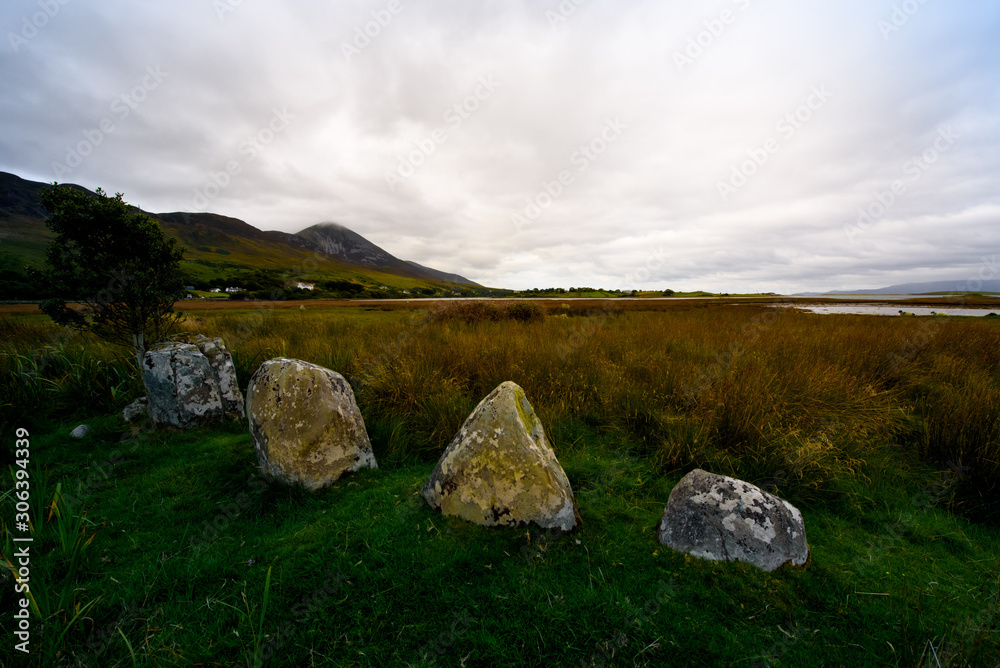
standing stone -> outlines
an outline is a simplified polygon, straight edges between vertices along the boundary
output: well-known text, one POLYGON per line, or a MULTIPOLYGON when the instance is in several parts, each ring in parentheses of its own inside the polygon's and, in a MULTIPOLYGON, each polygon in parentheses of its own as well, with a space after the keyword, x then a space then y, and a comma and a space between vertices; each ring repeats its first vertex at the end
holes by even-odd
POLYGON ((787 563, 797 566, 805 565, 809 556, 804 524, 801 513, 789 503, 746 482, 696 469, 684 477, 671 492, 659 527, 659 541, 673 549, 711 560, 736 560, 750 563, 766 571, 772 571, 787 563))
POLYGON ((340 374, 320 366, 295 359, 277 358, 263 363, 251 378, 247 392, 246 407, 250 431, 262 473, 269 479, 276 479, 289 484, 300 483, 311 491, 330 484, 347 472, 352 472, 364 467, 377 468, 371 445, 351 387, 340 374))
POLYGON ((89 426, 85 424, 81 424, 74 429, 70 432, 70 436, 79 439, 89 436, 92 430, 89 426))
POLYGON ((500 385, 476 407, 440 458, 421 494, 429 505, 447 515, 459 517, 484 526, 511 525, 532 522, 545 529, 572 530, 580 524, 580 517, 570 484, 545 436, 541 423, 529 403, 522 388, 510 381, 500 385))
POLYGON ((129 423, 142 418, 146 416, 147 412, 147 399, 145 396, 137 399, 130 404, 124 409, 122 415, 125 422, 129 423))
POLYGON ((240 418, 244 416, 243 397, 238 386, 232 358, 221 339, 198 336, 188 336, 181 340, 159 343, 146 352, 143 361, 143 378, 147 391, 147 408, 149 416, 155 424, 187 429, 204 422, 225 418, 240 418))

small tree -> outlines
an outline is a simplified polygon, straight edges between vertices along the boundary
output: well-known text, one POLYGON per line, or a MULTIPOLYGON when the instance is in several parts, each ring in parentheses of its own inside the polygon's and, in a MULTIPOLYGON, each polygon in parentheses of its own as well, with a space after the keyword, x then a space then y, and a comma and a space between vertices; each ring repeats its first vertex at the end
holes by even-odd
POLYGON ((166 239, 159 225, 148 216, 124 202, 121 192, 110 198, 101 188, 94 195, 54 183, 40 192, 40 202, 50 214, 45 224, 57 235, 46 251, 47 268, 41 275, 62 297, 43 301, 39 307, 58 324, 93 332, 105 340, 132 348, 141 373, 143 357, 148 347, 168 335, 183 317, 173 312, 173 303, 185 294, 178 264, 185 250, 175 247, 176 239, 166 239), (66 299, 83 304, 83 310, 69 308, 66 299))

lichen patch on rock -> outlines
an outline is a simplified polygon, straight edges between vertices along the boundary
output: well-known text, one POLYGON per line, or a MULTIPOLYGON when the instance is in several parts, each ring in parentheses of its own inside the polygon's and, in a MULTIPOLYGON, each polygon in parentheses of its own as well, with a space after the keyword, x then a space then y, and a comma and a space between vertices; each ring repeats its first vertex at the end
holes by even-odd
POLYGON ((789 503, 746 482, 696 469, 684 477, 672 491, 661 520, 659 534, 660 542, 674 549, 707 559, 745 561, 770 572, 785 564, 800 566, 807 563, 809 555, 803 519, 800 512, 789 503))
POLYGON ((568 480, 545 436, 541 423, 520 386, 508 381, 499 386, 480 403, 463 425, 441 457, 422 493, 429 505, 447 515, 459 517, 484 526, 512 525, 531 522, 541 527, 568 531, 577 527, 580 521, 577 506, 568 480))
POLYGON ((251 435, 263 476, 290 484, 299 483, 312 490, 331 484, 344 474, 366 467, 377 468, 370 442, 351 387, 340 374, 320 366, 294 359, 278 358, 266 362, 254 373, 247 391, 246 410, 251 435))
POLYGON ((147 408, 149 416, 155 424, 184 429, 190 428, 200 423, 225 418, 240 418, 244 416, 243 396, 239 389, 231 356, 221 339, 188 335, 181 340, 159 343, 146 352, 143 359, 143 379, 147 392, 147 408))

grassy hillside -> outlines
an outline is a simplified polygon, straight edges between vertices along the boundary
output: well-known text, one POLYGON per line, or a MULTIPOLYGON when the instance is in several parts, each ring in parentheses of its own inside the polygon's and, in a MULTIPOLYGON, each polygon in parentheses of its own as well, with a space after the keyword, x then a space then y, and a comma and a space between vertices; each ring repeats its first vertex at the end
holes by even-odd
MULTIPOLYGON (((260 481, 246 426, 238 423, 186 433, 133 432, 113 414, 139 393, 128 357, 79 335, 64 335, 33 315, 1 320, 5 432, 22 425, 32 431, 35 490, 38 578, 68 597, 68 608, 51 607, 47 630, 29 663, 48 666, 87 656, 91 665, 252 665, 255 652, 269 665, 589 665, 997 666, 1000 640, 994 632, 1000 606, 1000 532, 998 525, 1000 366, 995 319, 828 317, 785 310, 677 304, 660 312, 578 312, 539 321, 474 323, 431 317, 427 312, 377 309, 198 311, 187 328, 224 337, 233 352, 242 387, 262 360, 283 354, 343 372, 355 390, 380 466, 313 494, 260 481), (535 529, 490 530, 441 517, 415 496, 438 456, 475 404, 504 379, 522 384, 546 428, 577 495, 584 526, 573 535, 548 535, 535 529), (657 543, 654 531, 672 486, 694 466, 756 482, 798 505, 805 518, 812 559, 808 569, 761 573, 741 564, 707 562, 670 551, 657 543), (59 483, 81 498, 61 505, 69 517, 87 515, 76 535, 93 538, 74 566, 59 539, 59 519, 42 516, 59 483), (85 418, 97 431, 86 441, 71 441, 66 433, 85 418), (83 618, 72 624, 70 611, 90 605, 83 618)), ((13 608, 10 582, 0 587, 0 614, 13 608)), ((9 494, 0 513, 11 517, 9 494)))
MULTIPOLYGON (((206 282, 218 279, 231 279, 258 270, 280 273, 286 281, 348 280, 370 287, 386 286, 399 289, 434 288, 454 289, 456 284, 433 275, 440 273, 388 256, 391 266, 366 266, 346 261, 318 250, 314 244, 301 236, 275 231, 262 231, 236 218, 206 213, 149 214, 159 222, 167 236, 176 238, 186 251, 181 267, 188 282, 206 282)), ((0 271, 22 272, 25 266, 43 268, 46 248, 53 236, 44 223, 47 213, 38 203, 38 194, 45 185, 0 172, 0 271)), ((9 292, 14 284, 24 282, 23 277, 6 276, 9 292)), ((370 243, 348 229, 356 244, 363 246, 370 243)), ((478 293, 483 292, 482 287, 469 285, 465 289, 478 293)), ((15 295, 0 295, 4 298, 19 297, 15 295)))

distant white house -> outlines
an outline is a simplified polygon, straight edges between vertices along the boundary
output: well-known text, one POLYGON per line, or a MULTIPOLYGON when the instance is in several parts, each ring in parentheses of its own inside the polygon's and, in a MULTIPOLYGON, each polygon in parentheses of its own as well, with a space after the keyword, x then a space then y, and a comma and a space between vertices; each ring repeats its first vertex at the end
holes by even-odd
POLYGON ((209 292, 216 293, 221 293, 223 289, 219 288, 213 288, 209 290, 209 292))
POLYGON ((306 283, 300 282, 295 284, 295 287, 299 289, 313 290, 316 286, 312 283, 306 283))
POLYGON ((227 287, 226 289, 225 287, 225 292, 230 293, 234 293, 242 291, 242 288, 236 287, 227 287))
POLYGON ((407 290, 403 290, 402 293, 403 294, 409 295, 410 293, 411 292, 407 290))

